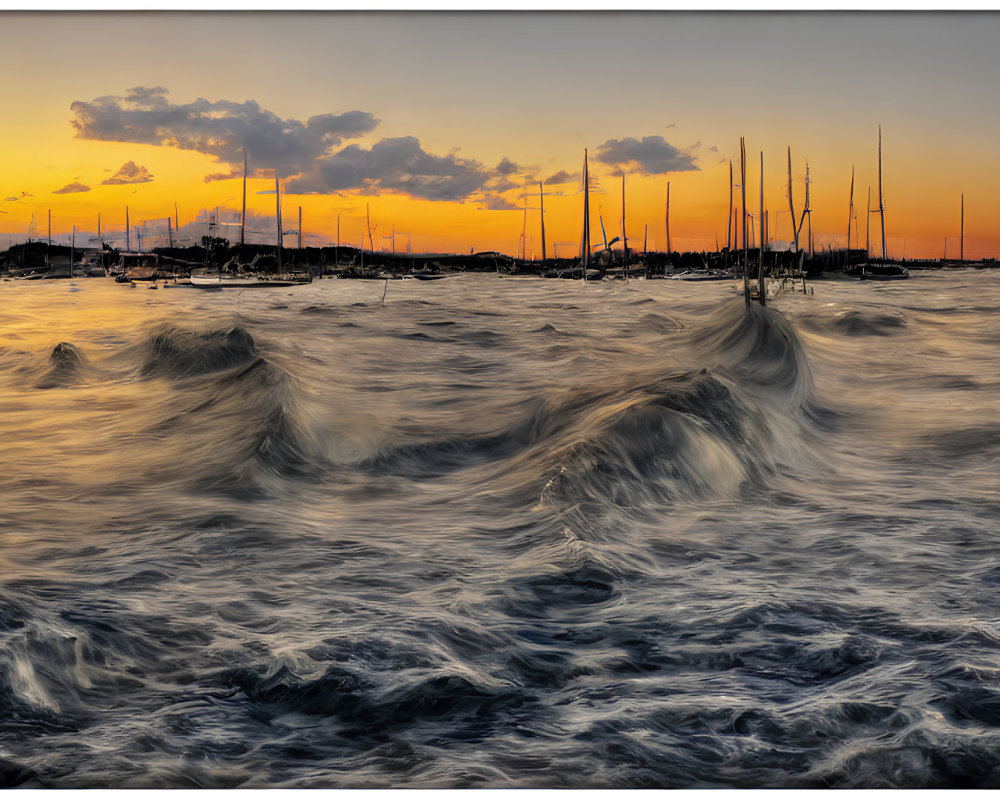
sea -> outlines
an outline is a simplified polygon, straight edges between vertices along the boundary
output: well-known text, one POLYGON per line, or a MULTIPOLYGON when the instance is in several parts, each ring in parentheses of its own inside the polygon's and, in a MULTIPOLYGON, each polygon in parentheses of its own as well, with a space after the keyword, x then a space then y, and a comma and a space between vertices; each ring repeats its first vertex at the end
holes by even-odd
POLYGON ((0 282, 0 786, 28 788, 384 788, 1000 788, 1000 272, 968 269, 916 272, 906 281, 815 280, 746 307, 740 282, 580 281, 465 273, 435 281, 321 280, 295 287, 207 290, 86 279, 0 282))

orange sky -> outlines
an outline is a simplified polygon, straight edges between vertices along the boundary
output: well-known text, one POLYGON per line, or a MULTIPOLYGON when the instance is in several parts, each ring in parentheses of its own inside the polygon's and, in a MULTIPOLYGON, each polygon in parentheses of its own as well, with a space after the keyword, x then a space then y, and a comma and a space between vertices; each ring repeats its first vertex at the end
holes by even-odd
MULTIPOLYGON (((274 169, 282 171, 284 228, 294 230, 301 205, 306 243, 333 243, 339 215, 342 243, 359 245, 370 209, 375 249, 410 246, 415 251, 519 250, 524 229, 527 255, 541 256, 537 183, 564 171, 565 181, 545 185, 547 255, 577 252, 581 233, 580 171, 584 148, 591 150, 593 241, 600 242, 600 214, 610 237, 620 234, 622 166, 626 169, 629 244, 640 248, 647 225, 650 248, 664 249, 666 184, 671 183, 671 238, 674 249, 712 249, 725 244, 729 158, 739 167, 739 137, 747 138, 748 209, 758 215, 760 150, 764 150, 764 188, 772 238, 791 239, 786 189, 787 147, 792 146, 795 209, 803 207, 806 158, 810 162, 812 221, 817 247, 845 245, 852 165, 861 247, 865 237, 864 199, 869 185, 877 204, 877 135, 882 124, 888 250, 893 257, 937 257, 958 255, 960 195, 965 194, 966 257, 1000 256, 1000 238, 993 229, 1000 121, 990 55, 1000 27, 997 14, 859 14, 553 13, 153 14, 116 12, 75 14, 3 13, 5 46, 0 58, 6 76, 0 125, 0 238, 23 241, 34 213, 36 235, 44 237, 50 208, 54 236, 64 241, 75 224, 82 240, 95 233, 98 212, 105 232, 122 233, 127 204, 133 225, 177 214, 182 228, 220 206, 223 219, 235 219, 240 207, 241 179, 205 181, 207 175, 242 171, 232 154, 249 140, 251 167, 264 175, 248 182, 248 213, 261 230, 250 241, 273 240, 274 193, 274 169), (79 56, 84 42, 114 42, 97 58, 79 56), (198 58, 176 58, 178 41, 198 58), (47 59, 38 64, 37 42, 46 41, 47 59), (601 162, 619 152, 631 154, 625 162, 601 162), (530 190, 526 227, 522 191, 530 190)), ((872 217, 872 241, 878 241, 878 217, 872 217)))

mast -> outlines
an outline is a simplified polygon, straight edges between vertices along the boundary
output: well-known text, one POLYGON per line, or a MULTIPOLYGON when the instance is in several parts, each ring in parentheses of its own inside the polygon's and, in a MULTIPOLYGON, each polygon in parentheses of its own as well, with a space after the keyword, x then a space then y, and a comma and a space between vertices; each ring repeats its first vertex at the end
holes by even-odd
POLYGON ((340 267, 339 266, 339 257, 340 235, 340 222, 341 216, 342 215, 338 214, 337 219, 337 237, 335 251, 335 256, 336 266, 340 267))
POLYGON ((964 262, 964 192, 961 197, 961 227, 960 250, 960 261, 964 262))
POLYGON ((750 296, 747 257, 747 222, 746 199, 746 162, 745 141, 743 136, 740 140, 741 154, 741 194, 742 214, 741 212, 742 223, 741 227, 742 233, 742 245, 744 290, 745 302, 749 309, 750 296))
POLYGON ((873 212, 871 208, 870 202, 871 186, 869 185, 868 190, 866 208, 867 212, 866 217, 866 260, 870 259, 870 219, 873 212))
POLYGON ((887 261, 887 256, 885 235, 884 204, 882 180, 882 159, 881 136, 881 127, 879 124, 878 143, 878 167, 879 189, 879 209, 881 224, 882 252, 882 259, 887 261))
POLYGON ((806 186, 805 190, 806 194, 804 211, 803 213, 808 216, 808 225, 807 234, 810 259, 814 254, 814 245, 811 224, 810 189, 809 166, 806 160, 806 177, 805 182, 806 186))
POLYGON ((758 294, 760 305, 766 305, 766 290, 764 278, 764 270, 763 255, 765 240, 764 195, 764 190, 763 181, 764 173, 763 150, 760 153, 760 181, 759 204, 759 223, 761 240, 759 244, 758 283, 758 294))
POLYGON ((589 216, 589 176, 588 155, 587 150, 585 147, 584 168, 584 196, 583 255, 584 279, 586 281, 586 270, 589 264, 590 237, 589 216))
POLYGON ((74 225, 72 229, 71 246, 71 252, 69 272, 71 279, 73 276, 73 268, 75 257, 75 243, 76 225, 74 225))
POLYGON ((732 217, 730 222, 730 226, 732 234, 732 241, 734 250, 739 247, 739 232, 737 214, 738 216, 738 210, 734 208, 732 213, 732 217))
POLYGON ((50 265, 51 231, 51 208, 48 211, 48 232, 47 236, 46 259, 46 267, 50 269, 50 265))
POLYGON ((278 176, 276 171, 275 180, 276 210, 277 234, 278 234, 277 245, 277 256, 278 272, 282 272, 282 252, 283 240, 281 214, 280 195, 280 190, 278 176))
POLYGON ((179 224, 178 217, 177 204, 175 200, 175 211, 174 226, 175 230, 179 233, 179 224))
POLYGON ((623 170, 622 177, 622 218, 621 223, 623 242, 623 264, 625 272, 625 278, 627 284, 629 281, 628 256, 628 250, 626 228, 625 182, 625 174, 623 170))
POLYGON ((101 228, 101 215, 98 211, 97 220, 97 224, 99 247, 99 263, 102 268, 104 267, 104 263, 103 242, 101 228))
POLYGON ((849 265, 851 244, 851 224, 854 213, 853 199, 854 185, 854 167, 852 164, 852 172, 850 193, 848 225, 847 242, 847 253, 845 257, 845 266, 849 265))
POLYGON ((727 218, 727 250, 731 253, 733 244, 732 239, 733 200, 733 171, 732 158, 729 161, 729 212, 727 218))
POLYGON ((644 227, 644 235, 643 252, 644 254, 648 252, 647 248, 648 240, 648 222, 644 227))
POLYGON ((246 204, 246 192, 247 170, 247 155, 245 145, 243 148, 243 158, 244 162, 243 169, 242 196, 241 228, 240 233, 240 247, 242 248, 245 243, 245 226, 246 204))
POLYGON ((171 224, 171 220, 168 215, 167 221, 168 219, 168 242, 169 248, 173 249, 173 237, 171 224))
POLYGON ((126 207, 126 245, 125 249, 128 253, 130 250, 130 233, 129 210, 127 205, 126 207))
POLYGON ((667 251, 668 253, 672 252, 670 234, 669 218, 670 210, 670 183, 668 180, 667 184, 666 207, 666 229, 667 251))
POLYGON ((370 217, 370 204, 366 203, 366 220, 370 250, 374 253, 374 248, 372 240, 370 217))
POLYGON ((799 227, 796 226, 793 196, 792 172, 791 161, 790 146, 788 146, 788 170, 787 189, 792 228, 793 226, 793 239, 795 252, 798 253, 798 241, 799 227))
POLYGON ((540 214, 541 234, 542 256, 543 263, 546 259, 546 241, 545 237, 544 214, 543 183, 539 181, 540 199, 540 214))
POLYGON ((527 260, 527 224, 528 196, 527 183, 523 188, 523 197, 524 201, 522 227, 521 243, 522 247, 522 260, 527 260))
POLYGON ((301 250, 302 246, 302 208, 300 205, 298 208, 298 220, 297 243, 297 249, 301 250))

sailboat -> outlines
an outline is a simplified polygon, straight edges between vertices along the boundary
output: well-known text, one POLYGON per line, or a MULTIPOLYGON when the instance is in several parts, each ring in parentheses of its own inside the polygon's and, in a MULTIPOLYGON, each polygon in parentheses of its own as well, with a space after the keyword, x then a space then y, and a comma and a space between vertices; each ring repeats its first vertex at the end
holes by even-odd
MULTIPOLYGON (((276 174, 275 186, 278 231, 277 274, 261 271, 263 267, 272 265, 265 263, 267 259, 262 260, 259 254, 248 264, 244 265, 235 258, 215 271, 205 269, 192 271, 190 278, 190 285, 199 288, 210 289, 290 286, 310 282, 310 276, 281 275, 281 237, 280 190, 276 174)), ((244 149, 244 198, 246 177, 246 155, 244 149)), ((244 239, 244 229, 241 221, 241 246, 244 239)), ((243 215, 245 219, 245 205, 243 215)))
POLYGON ((559 277, 582 277, 584 281, 601 279, 601 274, 599 270, 589 268, 590 250, 589 193, 589 180, 588 157, 587 149, 585 148, 583 172, 584 195, 583 210, 583 228, 581 246, 581 263, 578 269, 564 270, 559 277))

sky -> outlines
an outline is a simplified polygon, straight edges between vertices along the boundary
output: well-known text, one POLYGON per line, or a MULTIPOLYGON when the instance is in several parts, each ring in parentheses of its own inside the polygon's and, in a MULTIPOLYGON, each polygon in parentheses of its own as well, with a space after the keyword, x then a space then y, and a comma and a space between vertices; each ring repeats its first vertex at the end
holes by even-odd
POLYGON ((762 183, 770 239, 780 247, 793 237, 787 190, 790 147, 794 214, 802 215, 808 167, 812 231, 816 248, 846 246, 854 175, 852 246, 864 247, 869 223, 872 249, 880 249, 879 215, 864 212, 878 206, 878 138, 881 125, 886 242, 890 257, 958 257, 964 194, 965 258, 1000 257, 996 182, 1000 174, 1000 14, 993 12, 377 12, 0 12, 4 40, 0 53, 0 248, 34 234, 62 241, 93 237, 100 214, 103 236, 121 241, 126 217, 151 237, 178 222, 183 236, 200 236, 217 207, 226 237, 239 239, 244 147, 248 156, 247 241, 275 241, 275 177, 280 184, 283 229, 296 232, 301 207, 303 244, 335 243, 395 250, 461 252, 494 250, 542 257, 540 205, 544 205, 547 256, 579 253, 582 230, 582 163, 588 150, 593 242, 621 235, 623 175, 629 248, 665 249, 667 184, 673 250, 711 250, 726 245, 730 159, 740 185, 740 138, 746 140, 746 207, 758 227, 762 183))

